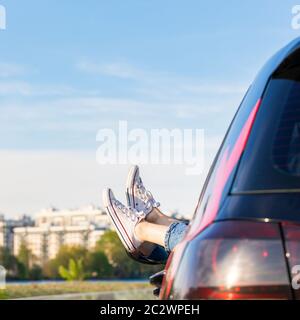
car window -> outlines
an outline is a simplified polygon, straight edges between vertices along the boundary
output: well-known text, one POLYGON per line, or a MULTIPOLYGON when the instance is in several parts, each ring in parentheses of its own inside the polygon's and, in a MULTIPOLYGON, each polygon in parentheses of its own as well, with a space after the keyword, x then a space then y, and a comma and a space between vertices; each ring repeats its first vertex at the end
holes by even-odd
POLYGON ((259 111, 251 133, 236 176, 232 190, 233 193, 248 192, 283 192, 287 191, 300 192, 300 67, 295 65, 275 74, 270 80, 263 97, 261 106, 259 111))
POLYGON ((300 82, 290 81, 288 79, 284 85, 287 94, 278 102, 283 104, 283 111, 280 116, 280 122, 278 127, 276 130, 276 135, 273 147, 273 159, 275 168, 284 172, 284 173, 300 176, 300 82))

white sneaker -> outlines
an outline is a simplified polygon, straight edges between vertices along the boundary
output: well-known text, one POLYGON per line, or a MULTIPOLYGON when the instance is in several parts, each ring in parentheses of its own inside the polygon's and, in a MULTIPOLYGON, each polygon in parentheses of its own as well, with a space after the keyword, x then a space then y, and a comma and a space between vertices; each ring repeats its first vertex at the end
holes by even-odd
POLYGON ((153 208, 161 206, 159 205, 161 204, 155 201, 151 192, 145 188, 139 173, 139 167, 134 165, 129 172, 127 180, 126 191, 128 206, 133 208, 140 212, 144 212, 146 215, 151 212, 153 208))
POLYGON ((103 192, 103 202, 107 212, 111 219, 115 227, 120 239, 125 247, 129 252, 135 252, 142 243, 142 242, 138 240, 134 233, 135 227, 145 216, 142 212, 137 212, 135 209, 129 208, 124 205, 119 201, 115 197, 111 189, 105 189, 103 192))

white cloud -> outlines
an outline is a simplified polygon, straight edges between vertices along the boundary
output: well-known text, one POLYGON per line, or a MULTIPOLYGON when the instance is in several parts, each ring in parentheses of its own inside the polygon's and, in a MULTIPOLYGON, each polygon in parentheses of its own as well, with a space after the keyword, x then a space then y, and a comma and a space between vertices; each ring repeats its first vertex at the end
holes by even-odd
POLYGON ((39 101, 25 101, 3 102, 0 107, 1 116, 0 123, 3 131, 8 125, 11 132, 13 126, 15 130, 28 130, 30 127, 36 129, 56 131, 70 130, 73 132, 88 132, 96 134, 96 131, 104 127, 109 127, 113 124, 117 124, 119 120, 128 120, 131 126, 138 128, 157 128, 161 127, 168 128, 181 126, 175 121, 191 121, 190 125, 184 125, 188 128, 208 128, 209 122, 212 121, 216 124, 219 119, 215 117, 221 113, 224 113, 223 121, 233 115, 237 105, 222 101, 220 104, 198 103, 189 102, 185 103, 166 101, 149 102, 139 99, 121 99, 98 97, 72 97, 68 98, 60 97, 53 99, 43 99, 39 101), (150 121, 150 119, 155 119, 155 121, 150 121))
POLYGON ((0 77, 4 78, 20 76, 25 74, 27 70, 26 69, 25 67, 17 64, 9 63, 0 63, 0 77))
POLYGON ((113 62, 111 63, 97 63, 87 60, 83 60, 76 65, 77 69, 85 73, 93 75, 111 76, 126 79, 132 79, 140 81, 132 88, 137 94, 141 94, 150 99, 167 100, 182 100, 201 99, 206 96, 210 98, 220 96, 224 97, 237 96, 241 98, 245 93, 248 86, 240 83, 222 83, 215 81, 204 82, 203 79, 186 77, 171 73, 165 72, 160 72, 144 70, 128 63, 113 62))
POLYGON ((134 67, 129 64, 113 62, 114 63, 96 63, 89 61, 86 60, 82 61, 77 64, 77 68, 81 71, 89 74, 98 75, 103 75, 115 77, 125 79, 140 79, 144 77, 144 73, 140 70, 134 67))
POLYGON ((194 119, 199 119, 199 121, 205 117, 214 116, 218 115, 222 112, 230 113, 231 114, 236 109, 236 105, 232 104, 232 106, 229 102, 225 101, 219 104, 201 103, 172 104, 171 106, 175 111, 175 116, 179 119, 184 119, 189 120, 194 119))
POLYGON ((77 93, 81 93, 70 86, 64 85, 38 85, 25 81, 0 81, 0 96, 24 96, 28 97, 51 96, 62 96, 71 95, 77 93))
POLYGON ((25 82, 16 81, 12 82, 0 82, 0 95, 4 96, 9 95, 18 95, 27 96, 32 95, 32 86, 25 82))
POLYGON ((184 85, 183 84, 182 89, 188 92, 202 94, 243 94, 247 91, 247 86, 238 84, 220 84, 216 83, 214 84, 198 84, 184 85))
MULTIPOLYGON (((0 151, 0 211, 10 216, 23 213, 33 213, 45 207, 52 205, 62 208, 76 207, 91 203, 102 205, 101 195, 103 187, 112 187, 116 194, 121 200, 125 202, 124 189, 124 184, 129 166, 121 165, 111 165, 99 166, 96 162, 96 154, 92 152, 70 151, 0 151)), ((142 172, 145 182, 162 205, 163 211, 178 210, 189 217, 193 214, 205 175, 199 176, 185 176, 185 167, 172 165, 148 165, 142 167, 142 172)), ((208 169, 212 156, 206 158, 206 164, 208 169)))

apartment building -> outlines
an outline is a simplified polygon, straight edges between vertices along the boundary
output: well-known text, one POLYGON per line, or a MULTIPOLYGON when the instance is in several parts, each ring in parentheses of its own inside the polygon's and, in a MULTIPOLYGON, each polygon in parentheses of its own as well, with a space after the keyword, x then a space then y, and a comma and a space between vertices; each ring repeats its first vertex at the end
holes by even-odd
POLYGON ((14 228, 21 227, 25 227, 32 226, 34 225, 34 221, 28 216, 24 215, 18 218, 14 219, 5 219, 4 215, 0 214, 0 247, 4 247, 8 248, 11 252, 13 252, 14 242, 14 228))
POLYGON ((31 226, 14 228, 14 254, 18 255, 22 243, 26 244, 36 258, 37 262, 42 263, 50 259, 54 258, 62 245, 78 245, 83 246, 89 249, 93 248, 97 242, 106 230, 111 228, 110 220, 104 211, 99 208, 92 206, 71 210, 60 210, 53 208, 43 210, 35 215, 35 225, 31 226))

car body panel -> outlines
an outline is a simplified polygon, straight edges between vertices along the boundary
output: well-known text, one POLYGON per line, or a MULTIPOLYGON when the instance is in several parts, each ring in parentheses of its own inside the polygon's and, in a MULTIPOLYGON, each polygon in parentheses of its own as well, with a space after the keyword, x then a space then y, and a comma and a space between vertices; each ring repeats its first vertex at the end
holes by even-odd
MULTIPOLYGON (((300 38, 297 38, 288 45, 275 54, 263 67, 247 92, 230 126, 214 161, 202 190, 194 215, 184 239, 175 249, 170 256, 166 266, 166 273, 163 282, 160 298, 169 298, 174 280, 181 276, 177 272, 182 264, 185 264, 187 258, 186 251, 210 226, 218 221, 235 220, 245 220, 249 219, 269 223, 270 219, 269 214, 272 213, 272 219, 279 222, 286 221, 292 222, 296 220, 294 216, 299 216, 300 209, 299 195, 291 193, 253 194, 240 194, 237 192, 232 194, 232 188, 240 162, 257 115, 260 111, 261 101, 269 81, 274 72, 289 62, 290 57, 300 50, 300 38)), ((252 52, 255 54, 255 47, 252 52)), ((284 242, 284 236, 281 240, 284 242)), ((176 298, 180 298, 179 294, 176 298)), ((280 223, 279 227, 281 231, 280 223)))

